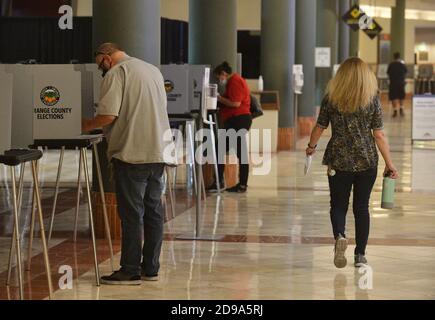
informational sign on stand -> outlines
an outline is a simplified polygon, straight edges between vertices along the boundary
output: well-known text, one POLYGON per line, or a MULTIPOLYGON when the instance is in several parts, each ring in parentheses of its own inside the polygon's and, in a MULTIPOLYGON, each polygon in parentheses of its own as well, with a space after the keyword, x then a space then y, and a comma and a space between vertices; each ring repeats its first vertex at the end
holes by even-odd
POLYGON ((189 101, 194 100, 188 96, 190 96, 189 71, 188 66, 182 65, 172 65, 161 65, 161 71, 163 75, 165 83, 165 88, 167 96, 167 109, 169 114, 184 114, 190 111, 189 105, 189 101))
POLYGON ((12 103, 13 81, 13 75, 5 73, 5 71, 0 68, 0 94, 1 98, 0 109, 0 153, 11 148, 12 116, 12 103))
POLYGON ((377 71, 377 75, 378 79, 388 79, 388 74, 387 72, 388 68, 388 64, 379 64, 378 67, 377 71))
POLYGON ((72 65, 42 65, 36 66, 33 78, 33 139, 71 139, 75 138, 81 134, 82 105, 81 84, 81 73, 74 71, 72 65))
POLYGON ((331 48, 329 47, 317 47, 315 50, 315 67, 322 68, 327 68, 331 67, 331 48))
POLYGON ((428 149, 412 148, 412 155, 411 178, 411 187, 413 191, 435 191, 435 183, 433 183, 435 180, 435 170, 431 169, 435 167, 435 157, 433 156, 434 150, 428 149))
POLYGON ((435 140, 435 95, 423 95, 419 96, 413 96, 412 115, 412 140, 422 140, 426 141, 435 140))

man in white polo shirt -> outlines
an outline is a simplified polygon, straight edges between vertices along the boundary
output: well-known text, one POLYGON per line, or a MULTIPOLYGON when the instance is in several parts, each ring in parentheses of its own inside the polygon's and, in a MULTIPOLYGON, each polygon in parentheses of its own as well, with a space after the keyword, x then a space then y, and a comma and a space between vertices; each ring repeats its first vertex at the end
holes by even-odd
POLYGON ((116 189, 118 209, 122 228, 121 269, 108 276, 103 276, 100 281, 104 284, 119 284, 132 285, 141 283, 141 279, 150 281, 158 279, 159 261, 163 236, 163 228, 164 220, 162 210, 161 198, 163 187, 163 176, 165 164, 173 164, 175 159, 164 156, 165 150, 171 142, 164 141, 164 134, 170 127, 167 112, 167 100, 163 77, 158 68, 141 60, 128 56, 117 44, 107 43, 100 46, 95 54, 96 62, 103 74, 103 79, 96 117, 90 120, 83 120, 83 132, 102 127, 108 142, 108 156, 112 163, 116 189))

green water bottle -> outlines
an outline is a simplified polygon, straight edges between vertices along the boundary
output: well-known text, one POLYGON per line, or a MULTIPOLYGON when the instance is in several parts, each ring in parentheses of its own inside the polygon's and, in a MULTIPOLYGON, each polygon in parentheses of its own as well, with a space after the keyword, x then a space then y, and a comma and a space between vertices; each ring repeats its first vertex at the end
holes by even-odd
POLYGON ((383 181, 382 194, 381 208, 386 209, 393 209, 394 205, 395 187, 395 179, 393 179, 389 177, 390 173, 387 173, 384 177, 383 181))

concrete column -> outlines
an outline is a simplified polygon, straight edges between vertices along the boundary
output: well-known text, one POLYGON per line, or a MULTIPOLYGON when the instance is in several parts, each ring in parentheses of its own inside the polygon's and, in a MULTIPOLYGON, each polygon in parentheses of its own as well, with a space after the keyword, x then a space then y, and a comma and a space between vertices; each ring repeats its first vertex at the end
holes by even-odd
POLYGON ((232 67, 236 72, 237 62, 237 4, 236 0, 190 0, 189 7, 189 64, 210 64, 212 68, 227 60, 232 67))
POLYGON ((391 59, 393 59, 393 54, 398 51, 404 58, 405 54, 405 18, 406 0, 396 0, 396 6, 392 8, 391 29, 391 59))
POLYGON ((93 43, 95 48, 100 44, 106 42, 113 42, 117 43, 130 55, 155 65, 159 67, 160 63, 161 33, 160 30, 161 26, 160 5, 160 0, 93 0, 93 43))
POLYGON ((338 58, 338 43, 339 39, 338 34, 338 4, 337 0, 323 0, 317 2, 317 47, 327 47, 331 48, 331 68, 317 68, 316 73, 316 104, 319 106, 323 98, 327 84, 332 76, 332 68, 334 64, 337 64, 338 58))
POLYGON ((339 0, 339 14, 338 18, 339 22, 339 46, 338 59, 338 63, 341 63, 349 57, 350 49, 350 34, 351 28, 342 20, 342 16, 349 11, 350 7, 350 0, 339 0))
POLYGON ((302 64, 304 72, 304 83, 303 94, 299 96, 298 107, 298 120, 299 134, 304 135, 308 135, 314 123, 315 103, 315 58, 316 36, 316 12, 317 0, 296 0, 296 16, 298 17, 296 20, 296 55, 295 60, 296 64, 302 64))
POLYGON ((291 86, 291 77, 295 56, 295 20, 296 4, 295 0, 262 0, 262 7, 261 30, 261 73, 264 78, 266 90, 279 90, 280 98, 279 126, 280 130, 279 137, 278 148, 282 150, 292 148, 293 134, 292 128, 295 126, 294 111, 294 99, 291 86))
MULTIPOLYGON (((93 45, 95 50, 100 43, 110 42, 114 42, 119 44, 129 55, 143 60, 156 66, 160 66, 160 50, 161 44, 160 0, 93 0, 93 45)), ((106 153, 107 145, 105 141, 98 145, 98 151, 101 164, 104 187, 107 197, 114 199, 114 187, 113 182, 110 177, 109 166, 106 153)), ((99 191, 97 180, 95 173, 95 161, 93 167, 93 190, 99 191)), ((111 204, 116 204, 115 200, 110 200, 111 204)))

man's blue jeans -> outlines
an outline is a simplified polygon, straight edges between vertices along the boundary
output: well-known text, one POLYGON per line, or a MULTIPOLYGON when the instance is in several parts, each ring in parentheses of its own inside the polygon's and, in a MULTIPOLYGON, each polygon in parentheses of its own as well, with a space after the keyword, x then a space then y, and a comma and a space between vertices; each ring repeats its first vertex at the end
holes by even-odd
POLYGON ((163 230, 164 220, 161 199, 163 187, 163 175, 165 166, 163 163, 147 164, 131 164, 115 159, 113 161, 113 168, 116 187, 118 210, 121 221, 122 235, 121 258, 120 266, 123 271, 133 275, 137 275, 141 274, 141 269, 149 276, 158 274, 160 265, 159 262, 163 237, 163 230))

